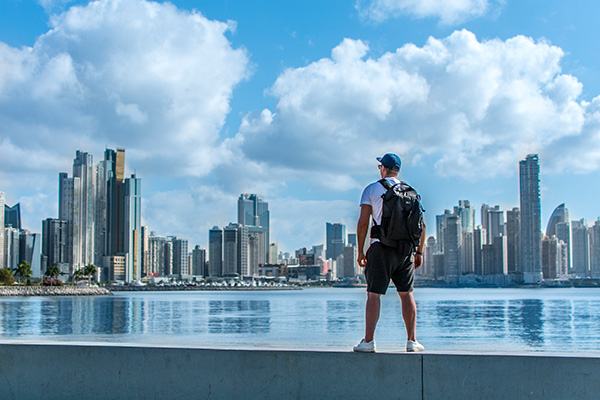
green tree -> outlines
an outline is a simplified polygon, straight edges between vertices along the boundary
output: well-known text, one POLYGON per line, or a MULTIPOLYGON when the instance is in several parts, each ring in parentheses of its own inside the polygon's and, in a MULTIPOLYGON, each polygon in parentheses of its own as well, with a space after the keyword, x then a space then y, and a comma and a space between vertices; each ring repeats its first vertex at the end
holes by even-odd
POLYGON ((21 264, 19 264, 17 268, 13 269, 14 273, 15 276, 20 277, 19 282, 21 282, 21 278, 22 279, 26 280, 30 278, 32 274, 31 266, 30 265, 27 261, 23 261, 21 264))
POLYGON ((97 270, 97 269, 93 264, 89 264, 85 267, 84 271, 84 275, 88 277, 88 284, 91 284, 91 277, 96 274, 97 270))
POLYGON ((83 269, 79 269, 74 272, 72 280, 75 285, 79 279, 83 278, 85 274, 83 269))
POLYGON ((8 268, 4 268, 0 269, 0 283, 2 283, 6 285, 13 285, 15 281, 14 278, 12 271, 8 268))
POLYGON ((45 275, 49 277, 51 282, 51 287, 53 284, 53 280, 60 275, 61 272, 60 269, 57 264, 54 264, 47 268, 45 275))

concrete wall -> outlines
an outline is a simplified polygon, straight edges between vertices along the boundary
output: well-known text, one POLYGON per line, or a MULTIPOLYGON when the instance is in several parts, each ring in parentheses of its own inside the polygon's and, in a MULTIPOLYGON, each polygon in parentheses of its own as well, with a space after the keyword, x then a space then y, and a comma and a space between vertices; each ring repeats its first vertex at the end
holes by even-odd
POLYGON ((102 346, 1 344, 0 349, 0 399, 322 399, 524 399, 595 399, 600 397, 600 358, 532 356, 406 354, 361 354, 333 352, 222 350, 102 346))

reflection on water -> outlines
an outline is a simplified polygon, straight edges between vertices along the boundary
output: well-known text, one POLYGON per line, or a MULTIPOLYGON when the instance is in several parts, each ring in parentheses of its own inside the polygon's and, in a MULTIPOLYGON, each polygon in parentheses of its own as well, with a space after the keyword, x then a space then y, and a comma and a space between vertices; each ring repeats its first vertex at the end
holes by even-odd
MULTIPOLYGON (((363 336, 365 292, 358 289, 310 289, 291 292, 274 292, 128 293, 100 297, 8 298, 0 299, 0 338, 11 339, 19 338, 64 341, 128 342, 220 346, 316 348, 347 348, 363 336)), ((554 289, 544 290, 484 290, 458 291, 451 289, 418 289, 416 294, 418 307, 418 338, 433 350, 465 349, 476 350, 543 351, 587 351, 600 352, 600 290, 559 291, 554 289)), ((400 302, 396 295, 382 297, 382 312, 376 335, 378 346, 383 349, 400 349, 405 338, 400 302)))

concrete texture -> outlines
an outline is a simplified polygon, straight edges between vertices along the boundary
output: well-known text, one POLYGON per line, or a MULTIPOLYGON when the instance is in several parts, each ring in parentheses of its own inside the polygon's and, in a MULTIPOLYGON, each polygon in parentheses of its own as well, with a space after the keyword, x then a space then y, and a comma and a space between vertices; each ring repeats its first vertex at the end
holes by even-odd
POLYGON ((497 355, 482 356, 472 355, 432 355, 423 356, 423 391, 425 399, 508 399, 600 399, 600 358, 553 356, 519 356, 497 355))
POLYGON ((97 346, 51 345, 18 345, 0 344, 0 399, 78 399, 284 399, 363 399, 368 398, 421 399, 421 360, 419 356, 401 356, 390 354, 367 354, 311 352, 183 349, 97 346))
POLYGON ((0 344, 0 399, 291 399, 542 399, 597 399, 600 395, 600 358, 544 356, 461 355, 423 354, 357 354, 349 352, 221 350, 145 347, 59 345, 0 344))

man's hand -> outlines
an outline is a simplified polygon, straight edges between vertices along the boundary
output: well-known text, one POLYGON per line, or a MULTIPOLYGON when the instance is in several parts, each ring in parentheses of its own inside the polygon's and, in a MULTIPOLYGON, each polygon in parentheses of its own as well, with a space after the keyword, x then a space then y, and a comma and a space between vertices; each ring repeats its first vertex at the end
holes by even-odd
POLYGON ((422 254, 415 253, 414 256, 414 268, 417 269, 421 267, 422 263, 422 254))
POLYGON ((359 266, 362 268, 364 268, 366 265, 367 260, 365 255, 361 252, 359 252, 357 261, 359 266))

